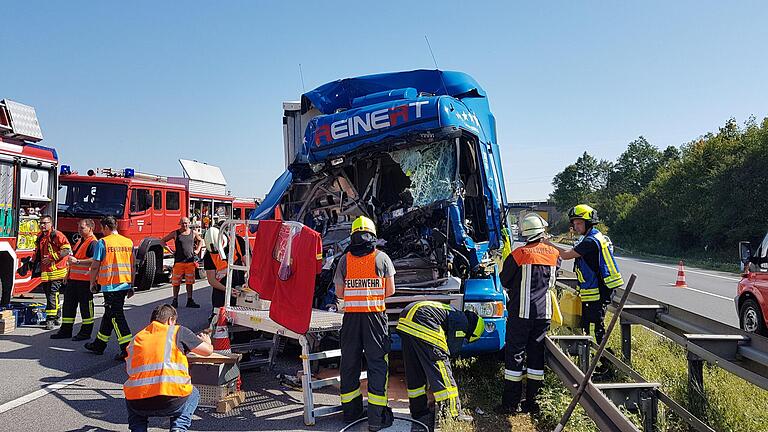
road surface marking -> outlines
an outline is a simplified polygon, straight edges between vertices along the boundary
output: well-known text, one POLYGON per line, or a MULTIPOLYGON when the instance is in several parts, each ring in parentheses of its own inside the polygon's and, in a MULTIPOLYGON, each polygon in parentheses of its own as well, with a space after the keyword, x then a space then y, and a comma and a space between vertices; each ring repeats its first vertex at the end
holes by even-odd
MULTIPOLYGON (((737 282, 741 280, 740 278, 729 277, 725 276, 717 275, 699 271, 693 270, 684 270, 688 273, 691 273, 703 275, 737 282)), ((633 259, 620 257, 614 257, 618 260, 625 260, 635 262, 635 263, 658 267, 673 270, 677 270, 677 267, 673 267, 651 263, 639 261, 633 259)))
MULTIPOLYGON (((680 288, 685 289, 697 292, 715 297, 723 299, 729 301, 733 301, 733 298, 720 295, 693 288, 687 287, 688 286, 684 287, 677 287, 680 288)), ((669 286, 671 286, 675 287, 675 283, 670 283, 669 286)))
POLYGON ((686 289, 697 292, 715 297, 729 301, 733 302, 733 298, 720 295, 692 288, 688 287, 684 288, 686 289))
POLYGON ((50 345, 49 349, 66 352, 75 352, 75 349, 59 347, 51 346, 50 345))
POLYGON ((26 395, 0 405, 0 414, 40 398, 48 394, 52 393, 81 381, 86 378, 79 378, 77 379, 66 379, 59 382, 51 384, 41 389, 26 395))

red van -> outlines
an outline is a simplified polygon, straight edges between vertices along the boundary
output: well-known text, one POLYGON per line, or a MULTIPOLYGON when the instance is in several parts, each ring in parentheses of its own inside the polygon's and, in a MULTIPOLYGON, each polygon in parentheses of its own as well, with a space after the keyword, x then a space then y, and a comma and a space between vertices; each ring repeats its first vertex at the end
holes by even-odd
POLYGON ((768 233, 753 254, 748 241, 739 243, 742 272, 742 278, 738 285, 735 301, 741 328, 748 332, 762 334, 768 336, 768 298, 768 233))

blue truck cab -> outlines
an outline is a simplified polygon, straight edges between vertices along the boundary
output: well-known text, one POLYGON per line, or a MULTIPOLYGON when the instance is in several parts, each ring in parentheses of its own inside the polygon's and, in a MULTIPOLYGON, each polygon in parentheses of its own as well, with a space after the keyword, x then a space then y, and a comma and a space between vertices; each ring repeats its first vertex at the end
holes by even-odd
MULTIPOLYGON (((418 70, 349 78, 331 82, 303 94, 300 101, 283 103, 283 121, 286 169, 252 217, 256 219, 272 218, 277 211, 285 220, 296 220, 322 233, 325 269, 318 279, 314 307, 324 308, 335 304, 332 276, 336 263, 348 245, 352 220, 363 214, 376 222, 380 248, 390 256, 396 268, 396 295, 387 300, 387 311, 392 327, 401 309, 412 301, 426 299, 447 302, 461 308, 474 310, 486 320, 485 332, 480 340, 464 346, 462 354, 469 355, 499 351, 504 346, 506 314, 505 294, 498 277, 503 251, 509 248, 504 212, 506 196, 495 124, 484 89, 470 76, 458 71, 418 70)), ((393 349, 399 349, 399 338, 393 333, 393 349)))

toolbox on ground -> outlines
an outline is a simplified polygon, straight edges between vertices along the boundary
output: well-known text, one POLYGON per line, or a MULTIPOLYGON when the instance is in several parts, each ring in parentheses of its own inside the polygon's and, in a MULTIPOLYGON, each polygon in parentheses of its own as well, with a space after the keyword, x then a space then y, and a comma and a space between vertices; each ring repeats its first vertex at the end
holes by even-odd
POLYGON ((35 325, 39 325, 45 322, 47 317, 44 304, 33 302, 12 302, 11 307, 16 320, 16 326, 35 325))

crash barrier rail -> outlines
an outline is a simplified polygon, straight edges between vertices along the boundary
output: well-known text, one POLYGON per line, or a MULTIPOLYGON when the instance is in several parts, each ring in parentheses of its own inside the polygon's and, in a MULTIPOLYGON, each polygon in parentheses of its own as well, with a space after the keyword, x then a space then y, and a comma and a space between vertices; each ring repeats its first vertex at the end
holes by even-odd
MULTIPOLYGON (((633 381, 626 383, 590 383, 581 404, 589 416, 601 430, 636 430, 630 421, 623 415, 618 407, 641 414, 644 431, 655 431, 659 401, 689 424, 692 430, 703 432, 715 431, 699 419, 704 406, 703 393, 703 362, 707 362, 722 368, 763 389, 768 389, 768 338, 755 335, 668 304, 631 292, 620 317, 622 359, 606 350, 602 357, 633 381), (672 399, 660 389, 660 384, 649 382, 631 367, 631 334, 633 325, 641 325, 666 337, 686 349, 688 362, 689 405, 693 413, 672 399), (605 405, 605 396, 611 401, 612 408, 605 405)), ((579 384, 590 361, 590 350, 596 346, 590 336, 550 336, 545 342, 549 354, 547 360, 550 367, 575 394, 574 383, 579 384), (564 352, 577 357, 578 368, 564 352)), ((570 290, 576 285, 575 279, 561 278, 558 282, 558 288, 570 290)), ((623 296, 623 289, 617 289, 616 297, 623 296)), ((615 311, 614 304, 608 307, 615 311)))

